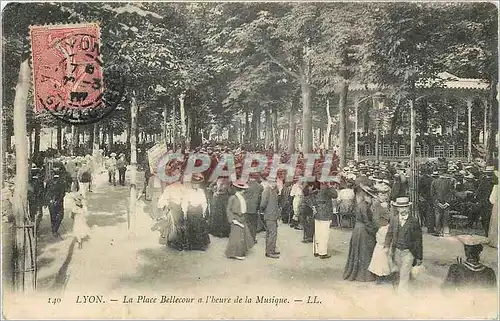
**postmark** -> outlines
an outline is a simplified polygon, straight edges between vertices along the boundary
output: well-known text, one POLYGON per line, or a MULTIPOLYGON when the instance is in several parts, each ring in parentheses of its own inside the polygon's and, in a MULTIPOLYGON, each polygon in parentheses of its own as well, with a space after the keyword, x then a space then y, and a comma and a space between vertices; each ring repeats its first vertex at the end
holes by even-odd
MULTIPOLYGON (((100 29, 98 25, 94 23, 82 24, 31 26, 30 30, 32 57, 34 93, 34 104, 35 112, 48 112, 60 120, 73 124, 87 124, 97 122, 111 113, 119 102, 117 95, 112 98, 105 96, 104 75, 103 63, 101 57, 100 29)), ((123 95, 123 89, 118 89, 119 96, 123 95)))

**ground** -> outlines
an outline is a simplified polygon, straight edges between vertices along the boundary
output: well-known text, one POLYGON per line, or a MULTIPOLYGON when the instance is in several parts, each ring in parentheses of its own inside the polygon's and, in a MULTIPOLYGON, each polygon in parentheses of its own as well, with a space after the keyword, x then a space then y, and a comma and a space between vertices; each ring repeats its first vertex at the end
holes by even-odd
MULTIPOLYGON (((225 258, 224 251, 228 239, 212 237, 209 249, 205 252, 179 252, 158 244, 158 232, 151 232, 153 221, 148 214, 148 202, 140 199, 129 230, 127 216, 129 186, 108 186, 104 172, 96 178, 94 192, 90 194, 88 224, 92 227, 90 239, 83 244, 83 249, 78 249, 71 235, 72 219, 65 216, 62 229, 64 240, 56 242, 51 236, 48 215, 44 215, 38 251, 39 255, 38 289, 35 298, 6 295, 4 303, 4 316, 8 318, 245 318, 490 318, 498 316, 498 296, 496 292, 443 293, 439 288, 450 264, 456 262, 456 258, 463 255, 463 246, 454 238, 439 238, 424 234, 424 264, 426 271, 414 284, 412 296, 403 298, 396 297, 390 284, 350 282, 341 279, 348 251, 351 229, 331 228, 329 244, 330 259, 322 260, 313 256, 311 244, 302 244, 302 233, 283 224, 278 227, 278 246, 281 253, 280 259, 275 260, 264 257, 265 233, 258 234, 258 242, 244 262, 225 258), (160 303, 162 296, 190 297, 195 299, 193 303, 160 303), (135 302, 140 295, 159 298, 155 303, 123 303, 125 295, 135 302), (103 304, 79 303, 88 300, 82 296, 102 295, 103 304), (289 301, 276 304, 256 302, 261 295, 274 302, 280 299, 289 301), (225 299, 227 303, 206 303, 207 295, 225 299), (233 303, 238 295, 242 299, 241 303, 233 303)), ((497 269, 497 250, 486 246, 482 256, 484 263, 497 269)))

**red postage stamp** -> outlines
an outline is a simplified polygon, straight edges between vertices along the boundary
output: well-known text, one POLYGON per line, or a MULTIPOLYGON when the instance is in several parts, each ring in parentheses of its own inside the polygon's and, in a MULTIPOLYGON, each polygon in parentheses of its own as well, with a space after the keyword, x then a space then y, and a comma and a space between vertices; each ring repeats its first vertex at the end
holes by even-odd
POLYGON ((34 106, 36 113, 46 110, 52 113, 56 112, 60 115, 65 113, 72 116, 76 113, 97 109, 103 104, 103 74, 102 63, 100 59, 100 30, 97 24, 90 23, 86 24, 55 25, 45 26, 30 26, 33 74, 34 94, 34 106))

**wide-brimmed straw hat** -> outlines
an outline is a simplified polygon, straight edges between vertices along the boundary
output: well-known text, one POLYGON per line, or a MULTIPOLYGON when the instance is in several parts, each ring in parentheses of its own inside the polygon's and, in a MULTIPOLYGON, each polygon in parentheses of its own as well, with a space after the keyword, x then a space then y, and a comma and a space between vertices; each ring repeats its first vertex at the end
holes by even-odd
POLYGON ((413 204, 410 202, 408 197, 397 197, 395 201, 391 202, 392 206, 399 207, 407 207, 413 204))
POLYGON ((360 183, 359 186, 361 189, 362 190, 368 194, 373 197, 376 197, 377 191, 375 190, 370 186, 364 183, 360 183))
POLYGON ((487 244, 489 242, 487 238, 483 236, 475 235, 459 235, 455 237, 465 245, 471 246, 483 244, 487 244))
POLYGON ((240 180, 237 180, 233 182, 233 186, 240 189, 246 189, 248 188, 248 184, 240 180))
POLYGON ((204 176, 202 174, 196 173, 192 175, 191 180, 192 183, 200 183, 204 182, 204 176))

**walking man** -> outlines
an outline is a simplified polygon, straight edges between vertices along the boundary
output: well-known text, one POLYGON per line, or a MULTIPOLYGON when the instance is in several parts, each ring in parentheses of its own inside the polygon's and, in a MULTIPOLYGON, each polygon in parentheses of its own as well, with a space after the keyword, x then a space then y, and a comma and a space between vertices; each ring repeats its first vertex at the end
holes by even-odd
POLYGON ((409 216, 411 203, 408 197, 400 197, 391 203, 396 210, 398 214, 391 217, 388 230, 386 235, 384 249, 389 255, 393 257, 398 271, 395 278, 395 282, 399 281, 398 292, 405 294, 408 292, 411 268, 416 265, 421 265, 423 256, 422 233, 418 219, 412 216, 409 216))
POLYGON ((112 185, 116 186, 116 165, 117 167, 116 160, 116 155, 115 153, 111 153, 109 159, 106 160, 106 164, 105 165, 108 172, 109 182, 109 184, 114 184, 112 185))
MULTIPOLYGON (((59 232, 59 228, 64 217, 64 197, 66 193, 67 182, 64 181, 64 178, 61 174, 61 169, 58 167, 53 167, 53 174, 51 178, 47 183, 47 190, 46 194, 47 198, 47 202, 51 220, 52 235, 56 238, 61 238, 59 232)), ((74 190, 76 185, 73 185, 74 190)))
POLYGON ((314 246, 314 255, 318 256, 322 259, 326 259, 332 257, 327 252, 331 220, 332 218, 333 208, 332 199, 337 199, 337 193, 335 189, 329 187, 328 183, 321 183, 320 188, 316 197, 316 201, 317 207, 313 208, 315 221, 314 246))
POLYGON ((44 185, 42 175, 42 170, 34 164, 33 165, 30 172, 30 178, 28 188, 28 196, 30 219, 31 221, 36 224, 36 229, 38 232, 39 223, 41 222, 43 213, 42 211, 43 199, 43 193, 44 185))
POLYGON ((273 182, 267 181, 268 186, 264 188, 260 205, 260 208, 263 213, 266 226, 266 257, 277 259, 280 253, 276 250, 277 234, 277 222, 279 215, 278 196, 278 192, 277 185, 273 182))
POLYGON ((251 176, 249 180, 248 187, 244 192, 245 199, 247 204, 247 213, 245 213, 245 218, 251 234, 253 238, 255 243, 257 243, 256 236, 259 217, 258 210, 260 203, 263 187, 257 182, 256 178, 251 176))
POLYGON ((124 154, 120 154, 120 156, 116 163, 119 175, 119 184, 122 186, 126 185, 125 184, 125 174, 127 167, 126 168, 127 165, 124 154))

